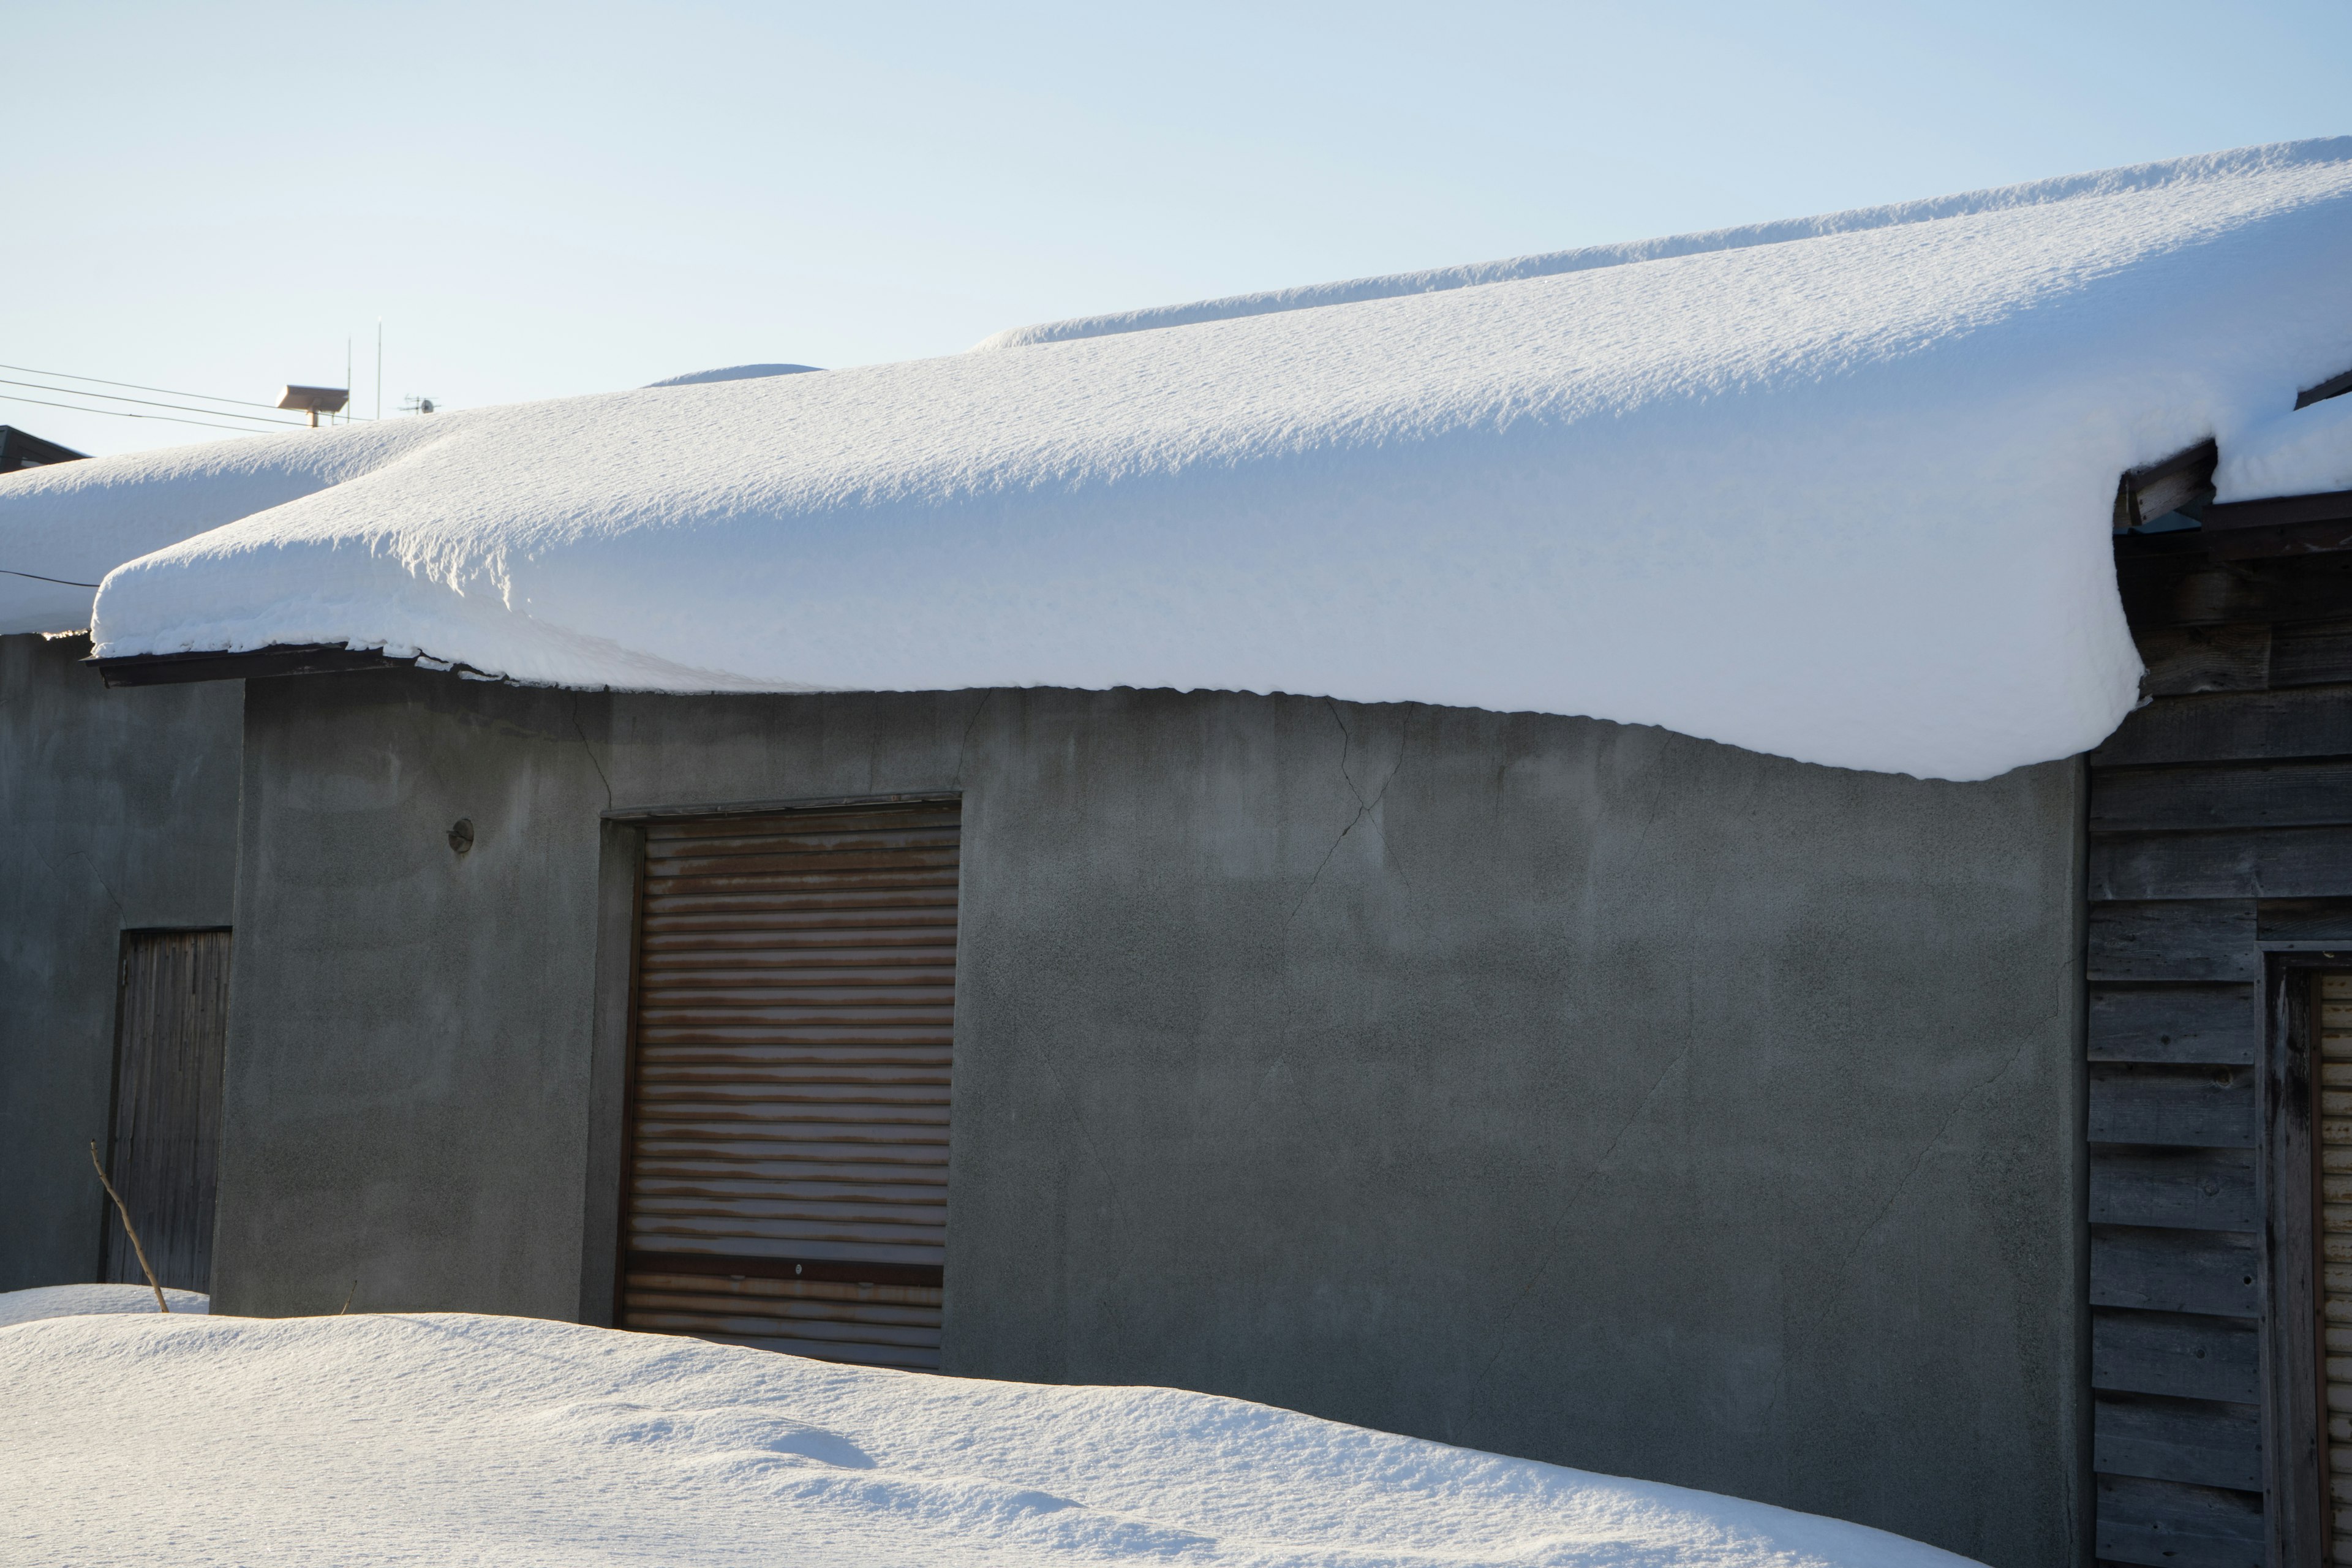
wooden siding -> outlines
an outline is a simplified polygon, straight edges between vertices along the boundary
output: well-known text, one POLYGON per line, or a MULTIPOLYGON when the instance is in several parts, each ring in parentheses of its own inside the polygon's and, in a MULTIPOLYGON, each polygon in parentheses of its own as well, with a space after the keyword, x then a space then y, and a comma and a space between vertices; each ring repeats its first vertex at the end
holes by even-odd
MULTIPOLYGON (((225 931, 126 932, 120 961, 115 1089, 108 1164, 110 1179, 126 1205, 158 1281, 165 1287, 209 1292, 229 973, 230 933, 225 931)), ((104 1216, 100 1278, 107 1281, 144 1283, 144 1274, 110 1203, 104 1216)))
POLYGON ((961 810, 953 801, 650 824, 646 828, 639 909, 620 1323, 844 1361, 936 1370, 940 1359, 961 810))
MULTIPOLYGON (((2300 1454, 2316 1451, 2315 1371, 2288 1351, 2309 1341, 2309 1204, 2280 1192, 2310 1178, 2310 1118, 2294 1107, 2299 1069, 2279 1055, 2292 1021, 2282 999, 2312 975, 2280 965, 2326 963, 2316 951, 2339 942, 2352 968, 2352 552, 2248 529, 2118 539, 2118 575, 2151 699, 2091 757, 2088 821, 2088 1205, 2097 1557, 2159 1568, 2253 1568, 2314 1562, 2324 1536, 2317 1487, 2300 1480, 2300 1454)), ((2352 1131, 2347 1131, 2347 1198, 2352 1203, 2352 1131)), ((2352 1410, 2352 1372, 2337 1396, 2352 1410)))

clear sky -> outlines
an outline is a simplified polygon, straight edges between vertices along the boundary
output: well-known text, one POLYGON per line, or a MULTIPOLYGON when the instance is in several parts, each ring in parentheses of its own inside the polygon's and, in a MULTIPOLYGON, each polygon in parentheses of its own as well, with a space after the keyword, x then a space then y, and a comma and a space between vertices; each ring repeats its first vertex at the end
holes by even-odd
MULTIPOLYGON (((2352 132, 2352 4, 1727 3, 1281 6, 628 5, 47 5, 10 4, 0 120, 10 178, 0 221, 0 380, 60 382, 57 373, 267 402, 286 380, 342 384, 349 338, 360 414, 374 411, 376 321, 384 322, 383 409, 421 394, 455 407, 616 388, 713 365, 780 359, 831 366, 954 353, 999 328, 1076 314, 1790 216, 2266 142, 2352 132)), ((209 429, 0 401, 0 420, 97 453, 221 437, 209 429)), ((38 388, 0 384, 0 395, 67 401, 38 388)))

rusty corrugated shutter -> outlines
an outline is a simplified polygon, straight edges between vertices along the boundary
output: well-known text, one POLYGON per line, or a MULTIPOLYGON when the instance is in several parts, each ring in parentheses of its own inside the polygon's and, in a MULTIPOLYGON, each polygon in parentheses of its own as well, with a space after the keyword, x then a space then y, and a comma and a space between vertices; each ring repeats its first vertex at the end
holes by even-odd
MULTIPOLYGON (((158 1281, 167 1287, 208 1292, 218 1161, 231 938, 226 930, 125 932, 119 974, 116 1079, 108 1163, 110 1180, 128 1208, 158 1281)), ((146 1277, 110 1203, 105 1206, 100 1279, 110 1281, 142 1283, 146 1277)))
POLYGON ((2321 976, 2316 1152, 2320 1167, 2319 1237, 2323 1349, 2322 1451, 2327 1456, 2329 1496, 2324 1510, 2332 1521, 2330 1562, 2352 1566, 2352 974, 2327 973, 2321 976))
POLYGON ((839 1360, 922 1369, 940 1365, 960 830, 956 802, 929 802, 655 824, 646 827, 638 944, 621 1326, 681 1333, 839 1360))

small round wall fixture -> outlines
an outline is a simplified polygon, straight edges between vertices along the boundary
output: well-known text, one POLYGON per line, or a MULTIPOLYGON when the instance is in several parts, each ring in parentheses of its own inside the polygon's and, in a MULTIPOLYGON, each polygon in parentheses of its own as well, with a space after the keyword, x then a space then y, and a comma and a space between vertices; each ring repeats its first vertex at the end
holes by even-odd
POLYGON ((468 852, 473 846, 475 838, 475 829, 470 818, 459 818, 447 831, 446 836, 449 846, 454 852, 461 856, 468 852))

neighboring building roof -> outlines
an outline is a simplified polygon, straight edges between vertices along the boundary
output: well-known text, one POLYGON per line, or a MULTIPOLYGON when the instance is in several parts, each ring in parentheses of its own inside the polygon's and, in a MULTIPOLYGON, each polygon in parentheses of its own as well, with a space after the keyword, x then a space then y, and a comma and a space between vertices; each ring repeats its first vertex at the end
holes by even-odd
MULTIPOLYGON (((2352 139, 2273 146, 1746 231, 1432 275, 1034 332, 1052 341, 911 363, 562 400, 106 460, 0 482, 0 565, 87 581, 119 563, 95 605, 101 657, 330 644, 430 658, 528 682, 657 690, 1153 686, 1258 690, 1568 713, 1643 722, 1822 763, 1956 778, 1983 777, 2095 745, 2135 701, 2139 666, 2118 605, 2108 542, 2118 475, 2217 437, 2223 501, 2269 481, 2233 461, 2238 450, 2317 452, 2277 468, 2298 486, 2329 482, 2331 403, 2294 413, 2295 395, 2352 365, 2352 139)), ((70 592, 0 578, 0 630, 80 614, 70 592)))
POLYGON ((52 464, 87 459, 88 455, 6 425, 0 425, 0 474, 52 464))

